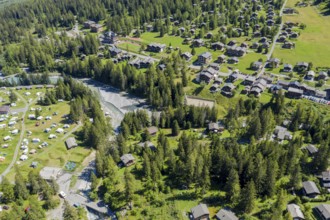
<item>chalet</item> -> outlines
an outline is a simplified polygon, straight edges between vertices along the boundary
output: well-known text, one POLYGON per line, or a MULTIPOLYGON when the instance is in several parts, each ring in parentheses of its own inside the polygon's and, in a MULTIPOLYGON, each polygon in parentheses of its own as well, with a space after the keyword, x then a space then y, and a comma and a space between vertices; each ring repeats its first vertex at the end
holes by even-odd
POLYGON ((159 70, 164 71, 166 68, 166 64, 159 64, 158 67, 159 70))
MULTIPOLYGON (((255 30, 258 30, 262 27, 258 24, 255 24, 254 27, 255 30)), ((255 13, 256 15, 258 14, 256 13, 255 13)), ((252 15, 253 17, 253 14, 252 15)))
POLYGON ((244 48, 248 48, 249 46, 246 42, 242 42, 244 43, 241 43, 240 47, 244 48))
POLYGON ((236 40, 232 40, 230 41, 229 42, 227 45, 229 46, 233 46, 236 45, 237 41, 236 40))
POLYGON ((109 50, 111 58, 112 57, 116 57, 120 55, 121 53, 122 55, 122 50, 116 47, 111 47, 109 50))
POLYGON ((275 22, 276 21, 270 19, 266 21, 268 27, 269 26, 274 26, 275 22))
POLYGON ((301 72, 302 71, 306 71, 308 69, 309 65, 307 62, 298 62, 295 67, 296 67, 297 71, 301 72))
POLYGON ((293 14, 294 13, 294 9, 292 8, 284 8, 283 11, 284 14, 293 14))
POLYGON ((219 84, 213 84, 210 88, 210 92, 212 93, 217 92, 219 88, 219 84))
POLYGON ((92 25, 97 24, 93 21, 89 20, 87 21, 85 21, 84 24, 83 23, 85 29, 90 29, 92 25))
POLYGON ((225 45, 223 43, 219 42, 214 42, 216 43, 211 43, 211 48, 214 50, 218 50, 222 51, 225 47, 225 45))
POLYGON ((217 220, 239 220, 239 219, 235 214, 235 213, 229 210, 225 209, 221 209, 216 215, 217 216, 215 216, 217 220))
POLYGON ((259 47, 259 43, 255 42, 251 45, 251 49, 257 49, 259 47))
POLYGON ((303 90, 305 96, 306 95, 311 96, 315 96, 316 91, 315 88, 313 88, 307 85, 303 84, 301 84, 300 87, 301 90, 303 90))
POLYGON ((235 85, 231 83, 227 83, 222 87, 221 92, 224 94, 230 96, 232 95, 232 91, 235 89, 235 85))
POLYGON ((139 143, 138 146, 145 149, 148 148, 152 151, 156 151, 157 149, 155 145, 151 142, 150 141, 146 141, 146 142, 139 143))
POLYGON ((282 86, 278 85, 272 85, 269 90, 270 92, 274 94, 278 94, 281 89, 282 91, 282 86))
POLYGON ((252 89, 253 88, 255 87, 258 88, 262 91, 264 91, 267 86, 267 81, 261 78, 257 79, 252 85, 252 89))
POLYGON ((191 209, 192 218, 190 219, 195 220, 205 220, 209 219, 209 211, 206 204, 200 204, 196 206, 191 209))
POLYGON ((256 81, 256 77, 250 75, 246 77, 242 83, 244 85, 251 85, 256 81))
POLYGON ((227 55, 231 56, 240 57, 245 55, 247 51, 247 49, 245 48, 234 46, 228 46, 226 51, 227 55))
POLYGON ((291 49, 295 47, 295 44, 292 42, 284 42, 284 45, 283 43, 282 48, 289 49, 291 49))
POLYGON ((318 149, 313 145, 310 144, 305 147, 305 148, 309 154, 309 155, 313 155, 318 152, 318 149))
POLYGON ((179 30, 182 34, 183 33, 185 32, 185 28, 184 27, 180 27, 179 30))
POLYGON ((317 79, 320 80, 326 80, 328 78, 328 74, 326 72, 322 71, 318 73, 317 79))
POLYGON ((296 88, 296 89, 300 89, 301 88, 301 84, 297 81, 292 81, 290 82, 289 83, 289 87, 296 88))
POLYGON ((261 35, 260 31, 256 31, 253 33, 253 37, 256 38, 260 37, 261 35))
POLYGON ((255 97, 259 97, 262 92, 263 92, 260 88, 256 87, 252 87, 249 93, 250 94, 254 95, 255 97))
POLYGON ((280 64, 280 59, 276 58, 273 58, 269 59, 266 65, 267 68, 278 68, 280 64))
POLYGON ((325 171, 323 172, 322 173, 322 183, 323 187, 328 188, 330 188, 330 171, 325 171))
POLYGON ((220 131, 221 133, 224 129, 224 128, 223 126, 219 126, 219 125, 218 123, 214 123, 212 122, 208 124, 208 131, 211 132, 216 133, 220 131))
POLYGON ((313 80, 315 76, 315 72, 313 70, 309 70, 311 71, 308 71, 305 77, 306 80, 313 80))
POLYGON ((207 33, 205 37, 208 39, 211 39, 213 35, 210 31, 209 33, 207 33))
POLYGON ((104 34, 101 38, 101 42, 104 44, 112 44, 116 42, 117 40, 116 35, 113 31, 109 31, 105 33, 104 34))
POLYGON ((290 64, 284 64, 283 71, 284 72, 292 72, 293 70, 293 66, 290 64))
POLYGON ((271 45, 267 42, 265 42, 262 44, 262 48, 269 48, 270 46, 271 45))
POLYGON ((310 197, 310 198, 314 198, 318 196, 320 193, 320 192, 315 183, 316 182, 310 181, 306 181, 302 183, 303 187, 303 191, 304 195, 310 197))
POLYGON ((181 23, 177 20, 172 23, 176 26, 177 26, 181 23))
POLYGON ((315 97, 319 98, 324 99, 328 96, 327 95, 326 91, 315 90, 315 97))
POLYGON ((197 81, 202 82, 204 82, 208 84, 214 77, 215 76, 210 73, 205 71, 201 71, 203 72, 200 72, 199 76, 199 80, 197 81))
POLYGON ((192 45, 195 47, 202 47, 204 45, 204 41, 201 39, 196 39, 192 41, 192 45))
POLYGON ((69 137, 65 142, 66 146, 68 150, 78 146, 78 143, 77 145, 76 141, 74 137, 69 137))
POLYGON ((276 126, 275 129, 274 134, 279 141, 287 140, 291 140, 292 138, 292 136, 288 130, 287 132, 287 128, 280 126, 276 126))
POLYGON ((152 135, 152 136, 157 134, 158 130, 158 128, 154 126, 150 126, 152 127, 148 127, 147 130, 150 135, 152 135))
POLYGON ((267 38, 266 37, 262 37, 259 41, 259 43, 263 43, 267 42, 267 38))
POLYGON ((0 107, 0 115, 7 115, 8 114, 10 110, 10 106, 8 105, 4 105, 0 107))
POLYGON ((322 220, 330 220, 330 204, 321 204, 319 205, 314 208, 315 212, 319 215, 322 220))
POLYGON ((190 33, 193 35, 195 35, 196 30, 193 28, 191 30, 190 28, 190 33))
POLYGON ((152 32, 154 30, 153 25, 150 24, 146 26, 146 31, 148 32, 152 32))
POLYGON ((186 53, 182 53, 181 56, 181 57, 187 61, 190 61, 192 57, 192 54, 188 52, 184 52, 186 53))
POLYGON ((127 167, 130 166, 135 163, 135 159, 132 154, 123 154, 125 155, 121 156, 121 159, 120 157, 122 164, 123 162, 123 165, 127 167))
POLYGON ((100 24, 94 24, 90 26, 91 32, 97 33, 101 31, 102 27, 102 25, 100 24))
POLYGON ((232 57, 228 58, 227 62, 230 64, 237 64, 239 61, 240 60, 236 57, 232 57))
POLYGON ((183 44, 190 44, 192 41, 192 39, 190 38, 185 38, 182 43, 183 44))
POLYGON ((298 38, 299 36, 299 34, 295 32, 292 32, 289 36, 289 38, 294 39, 298 38))
POLYGON ((285 22, 285 25, 290 28, 294 27, 295 25, 296 24, 290 21, 287 22, 285 22))
POLYGON ((226 56, 224 55, 220 55, 219 57, 218 55, 217 61, 220 65, 221 64, 226 62, 226 56))
POLYGON ((287 93, 286 91, 286 96, 290 98, 299 99, 301 98, 303 94, 303 90, 291 87, 289 87, 287 93))
POLYGON ((293 220, 304 220, 305 218, 299 206, 295 204, 288 204, 287 207, 288 212, 289 212, 291 217, 292 217, 293 220))
POLYGON ((214 84, 218 84, 219 85, 223 83, 223 79, 218 77, 219 78, 215 78, 214 81, 213 85, 214 84))
POLYGON ((232 83, 236 81, 237 79, 238 81, 238 74, 234 72, 230 74, 227 80, 227 81, 232 83))
POLYGON ((205 64, 209 63, 212 59, 212 54, 209 52, 205 52, 201 54, 198 56, 198 63, 201 64, 205 64))
POLYGON ((142 68, 147 68, 154 63, 153 59, 149 58, 143 59, 137 58, 131 61, 129 61, 129 65, 134 66, 134 67, 139 69, 142 68))
POLYGON ((152 44, 147 45, 147 51, 154 52, 156 53, 163 52, 166 47, 166 45, 164 44, 154 43, 150 43, 152 44))
POLYGON ((218 71, 220 70, 220 65, 217 63, 212 63, 208 65, 208 67, 218 71))
POLYGON ((250 69, 251 67, 251 69, 256 71, 261 69, 262 67, 262 62, 256 61, 252 63, 250 69))

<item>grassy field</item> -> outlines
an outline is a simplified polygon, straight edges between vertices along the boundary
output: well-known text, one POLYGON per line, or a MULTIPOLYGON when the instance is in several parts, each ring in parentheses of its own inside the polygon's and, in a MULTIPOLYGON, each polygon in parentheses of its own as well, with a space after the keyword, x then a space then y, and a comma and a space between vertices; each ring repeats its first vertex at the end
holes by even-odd
MULTIPOLYGON (((296 42, 296 48, 291 50, 285 49, 280 48, 280 45, 277 45, 275 50, 273 56, 285 60, 283 61, 295 65, 298 61, 312 62, 314 66, 326 67, 326 66, 330 67, 329 60, 328 56, 330 52, 329 38, 330 32, 330 16, 323 16, 318 8, 313 6, 308 7, 296 8, 300 14, 296 15, 284 15, 283 18, 284 22, 290 21, 294 22, 303 23, 307 26, 305 30, 301 30, 301 34, 296 42)), ((293 7, 299 0, 289 0, 287 6, 288 7, 293 7)))
MULTIPOLYGON (((34 154, 28 154, 28 160, 24 161, 17 161, 17 165, 24 176, 32 169, 30 166, 33 161, 38 162, 38 170, 45 166, 64 167, 67 162, 71 161, 75 162, 78 167, 85 157, 90 154, 91 150, 78 142, 79 147, 72 149, 69 151, 67 150, 64 142, 67 137, 74 136, 80 131, 81 127, 78 127, 77 131, 71 134, 71 131, 78 125, 74 123, 72 124, 62 116, 70 113, 69 102, 59 102, 58 103, 50 106, 40 106, 35 103, 31 105, 24 120, 26 132, 23 137, 29 140, 28 146, 29 150, 35 149, 37 152, 34 154), (40 125, 36 126, 36 120, 27 119, 29 114, 35 114, 35 111, 30 108, 38 108, 39 106, 42 110, 40 114, 44 119, 39 121, 40 125), (58 128, 63 128, 63 124, 70 124, 69 128, 64 129, 64 133, 57 133, 54 131, 58 128), (53 123, 57 123, 57 127, 51 129, 50 133, 45 133, 44 130, 50 127, 53 123), (32 138, 39 138, 41 143, 32 143, 32 138), (42 148, 39 147, 42 142, 47 142, 49 146, 42 148), (54 139, 49 139, 49 134, 54 134, 58 137, 54 139), (45 120, 45 116, 51 116, 52 120, 45 120), (30 135, 27 134, 28 131, 33 133, 30 135), (52 114, 56 111, 57 115, 52 114), (66 133, 70 133, 67 136, 66 133)), ((19 138, 14 137, 10 144, 11 147, 7 149, 1 149, 0 154, 3 152, 8 154, 6 160, 0 164, 0 171, 5 169, 10 162, 15 148, 19 138)), ((35 102, 38 96, 37 93, 41 92, 44 93, 45 89, 40 90, 34 89, 28 91, 32 93, 25 98, 34 100, 35 102)), ((8 179, 12 180, 14 176, 14 169, 8 175, 8 179)), ((7 135, 8 129, 0 133, 1 137, 7 135)), ((23 96, 26 90, 16 91, 23 96)), ((22 150, 19 150, 18 159, 22 154, 22 150)), ((3 144, 3 142, 1 138, 0 143, 3 144)))

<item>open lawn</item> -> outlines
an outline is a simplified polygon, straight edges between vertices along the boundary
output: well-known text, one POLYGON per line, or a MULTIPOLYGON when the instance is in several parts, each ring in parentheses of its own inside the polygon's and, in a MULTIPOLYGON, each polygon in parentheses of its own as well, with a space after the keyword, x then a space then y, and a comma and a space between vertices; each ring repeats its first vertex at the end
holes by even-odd
MULTIPOLYGON (((277 58, 283 59, 284 62, 293 64, 293 65, 300 61, 312 62, 315 68, 316 66, 323 67, 330 67, 328 55, 329 55, 330 51, 329 37, 330 33, 330 16, 323 16, 320 12, 317 7, 313 6, 307 6, 309 7, 296 8, 300 14, 296 15, 284 15, 283 18, 284 22, 291 21, 295 23, 303 23, 307 26, 305 30, 300 30, 301 34, 296 42, 296 48, 291 50, 285 49, 280 48, 280 45, 277 45, 275 50, 273 56, 277 58)), ((287 6, 292 8, 298 0, 289 0, 287 6)))

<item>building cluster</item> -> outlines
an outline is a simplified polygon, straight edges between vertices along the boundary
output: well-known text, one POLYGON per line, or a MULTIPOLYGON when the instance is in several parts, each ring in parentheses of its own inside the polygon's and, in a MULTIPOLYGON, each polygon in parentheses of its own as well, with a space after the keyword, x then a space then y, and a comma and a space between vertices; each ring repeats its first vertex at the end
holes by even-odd
POLYGON ((90 20, 86 21, 84 23, 84 28, 86 29, 90 29, 91 31, 92 32, 97 33, 102 31, 102 25, 90 20))

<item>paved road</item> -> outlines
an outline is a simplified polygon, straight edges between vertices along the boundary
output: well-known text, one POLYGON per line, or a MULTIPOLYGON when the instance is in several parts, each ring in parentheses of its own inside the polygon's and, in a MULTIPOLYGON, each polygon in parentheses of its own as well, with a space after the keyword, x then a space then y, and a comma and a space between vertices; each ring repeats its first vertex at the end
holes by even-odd
MULTIPOLYGON (((10 170, 14 165, 17 159, 20 147, 21 144, 25 133, 25 125, 24 121, 25 120, 21 121, 21 128, 19 140, 16 146, 13 158, 10 164, 9 165, 0 176, 0 182, 2 182, 3 177, 8 174, 8 173, 10 170)), ((23 113, 22 118, 24 119, 29 106, 29 105, 25 99, 18 93, 15 92, 18 97, 24 102, 25 106, 25 107, 21 109, 23 113)))
MULTIPOLYGON (((282 20, 277 33, 274 37, 273 39, 273 43, 271 48, 266 56, 268 61, 270 59, 274 51, 276 44, 277 41, 283 27, 284 21, 283 23, 283 18, 282 20)), ((288 0, 286 0, 282 6, 281 10, 280 11, 279 16, 282 17, 283 15, 283 9, 284 9, 286 5, 288 0)), ((264 73, 265 69, 265 65, 264 64, 262 68, 259 72, 257 76, 258 77, 259 77, 264 73)))

